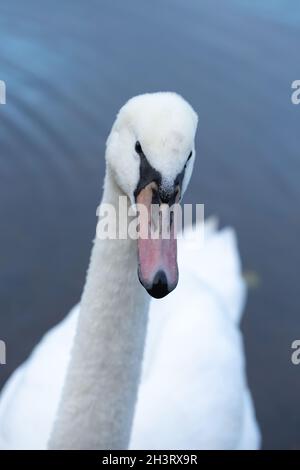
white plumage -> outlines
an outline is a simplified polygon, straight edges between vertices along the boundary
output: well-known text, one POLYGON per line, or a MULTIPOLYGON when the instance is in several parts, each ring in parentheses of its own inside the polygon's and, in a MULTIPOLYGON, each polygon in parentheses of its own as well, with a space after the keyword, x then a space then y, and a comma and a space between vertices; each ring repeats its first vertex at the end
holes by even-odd
MULTIPOLYGON (((204 246, 200 246, 197 231, 186 239, 179 240, 179 257, 180 281, 176 290, 164 299, 151 301, 147 339, 142 378, 135 415, 130 447, 147 449, 255 449, 260 447, 260 435, 246 378, 243 344, 239 323, 245 300, 245 288, 240 269, 240 263, 233 230, 228 228, 219 231, 207 226, 204 246)), ((68 364, 79 311, 77 305, 63 321, 45 336, 29 358, 13 375, 2 392, 0 404, 0 449, 45 449, 50 435, 68 364)))

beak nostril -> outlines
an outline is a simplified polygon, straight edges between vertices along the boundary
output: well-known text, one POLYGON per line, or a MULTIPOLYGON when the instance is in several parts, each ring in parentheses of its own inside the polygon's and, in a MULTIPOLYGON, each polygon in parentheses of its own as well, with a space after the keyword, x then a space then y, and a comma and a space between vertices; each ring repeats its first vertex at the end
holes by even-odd
POLYGON ((159 204, 160 200, 160 196, 157 188, 153 187, 155 188, 152 188, 152 204, 159 204))

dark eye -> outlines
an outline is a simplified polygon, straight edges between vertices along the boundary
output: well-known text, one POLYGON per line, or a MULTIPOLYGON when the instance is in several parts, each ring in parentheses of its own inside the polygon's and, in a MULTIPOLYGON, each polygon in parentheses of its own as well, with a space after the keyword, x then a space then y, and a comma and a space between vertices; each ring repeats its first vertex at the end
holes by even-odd
POLYGON ((135 145, 135 151, 139 154, 143 153, 142 152, 142 148, 141 145, 139 141, 137 141, 135 145))

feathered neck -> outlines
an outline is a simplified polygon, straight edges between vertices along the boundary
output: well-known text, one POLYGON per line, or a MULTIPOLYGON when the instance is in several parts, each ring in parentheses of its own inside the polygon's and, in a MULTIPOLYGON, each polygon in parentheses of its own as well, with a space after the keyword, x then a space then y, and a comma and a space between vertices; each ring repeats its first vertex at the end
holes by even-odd
MULTIPOLYGON (((146 332, 149 302, 147 294, 138 281, 137 272, 137 242, 129 239, 121 240, 100 240, 96 238, 93 248, 85 286, 82 297, 80 315, 64 388, 56 419, 49 443, 49 449, 126 449, 129 442, 140 376, 146 332)), ((102 204, 113 204, 118 214, 118 197, 124 195, 108 170, 106 174, 102 204)), ((120 223, 128 223, 121 218, 120 223)))

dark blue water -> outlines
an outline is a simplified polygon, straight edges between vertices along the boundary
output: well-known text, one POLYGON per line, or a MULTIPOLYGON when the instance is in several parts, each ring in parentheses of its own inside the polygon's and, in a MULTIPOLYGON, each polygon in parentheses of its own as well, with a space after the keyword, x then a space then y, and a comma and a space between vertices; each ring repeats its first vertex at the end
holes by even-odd
POLYGON ((300 444, 300 422, 299 407, 300 367, 290 364, 291 342, 300 337, 299 274, 300 141, 299 136, 300 107, 291 104, 291 81, 300 78, 299 46, 300 32, 300 5, 298 1, 203 0, 103 1, 56 0, 41 2, 37 0, 0 0, 0 79, 7 83, 7 104, 0 109, 0 338, 7 341, 8 364, 0 369, 1 385, 14 368, 23 361, 44 332, 63 317, 80 296, 95 227, 95 211, 100 197, 104 168, 103 156, 105 140, 118 108, 131 96, 145 91, 174 90, 184 95, 199 112, 198 157, 193 180, 185 202, 205 202, 206 214, 218 214, 223 225, 231 224, 237 229, 244 270, 251 285, 243 327, 245 335, 249 377, 266 448, 297 448, 300 444))

